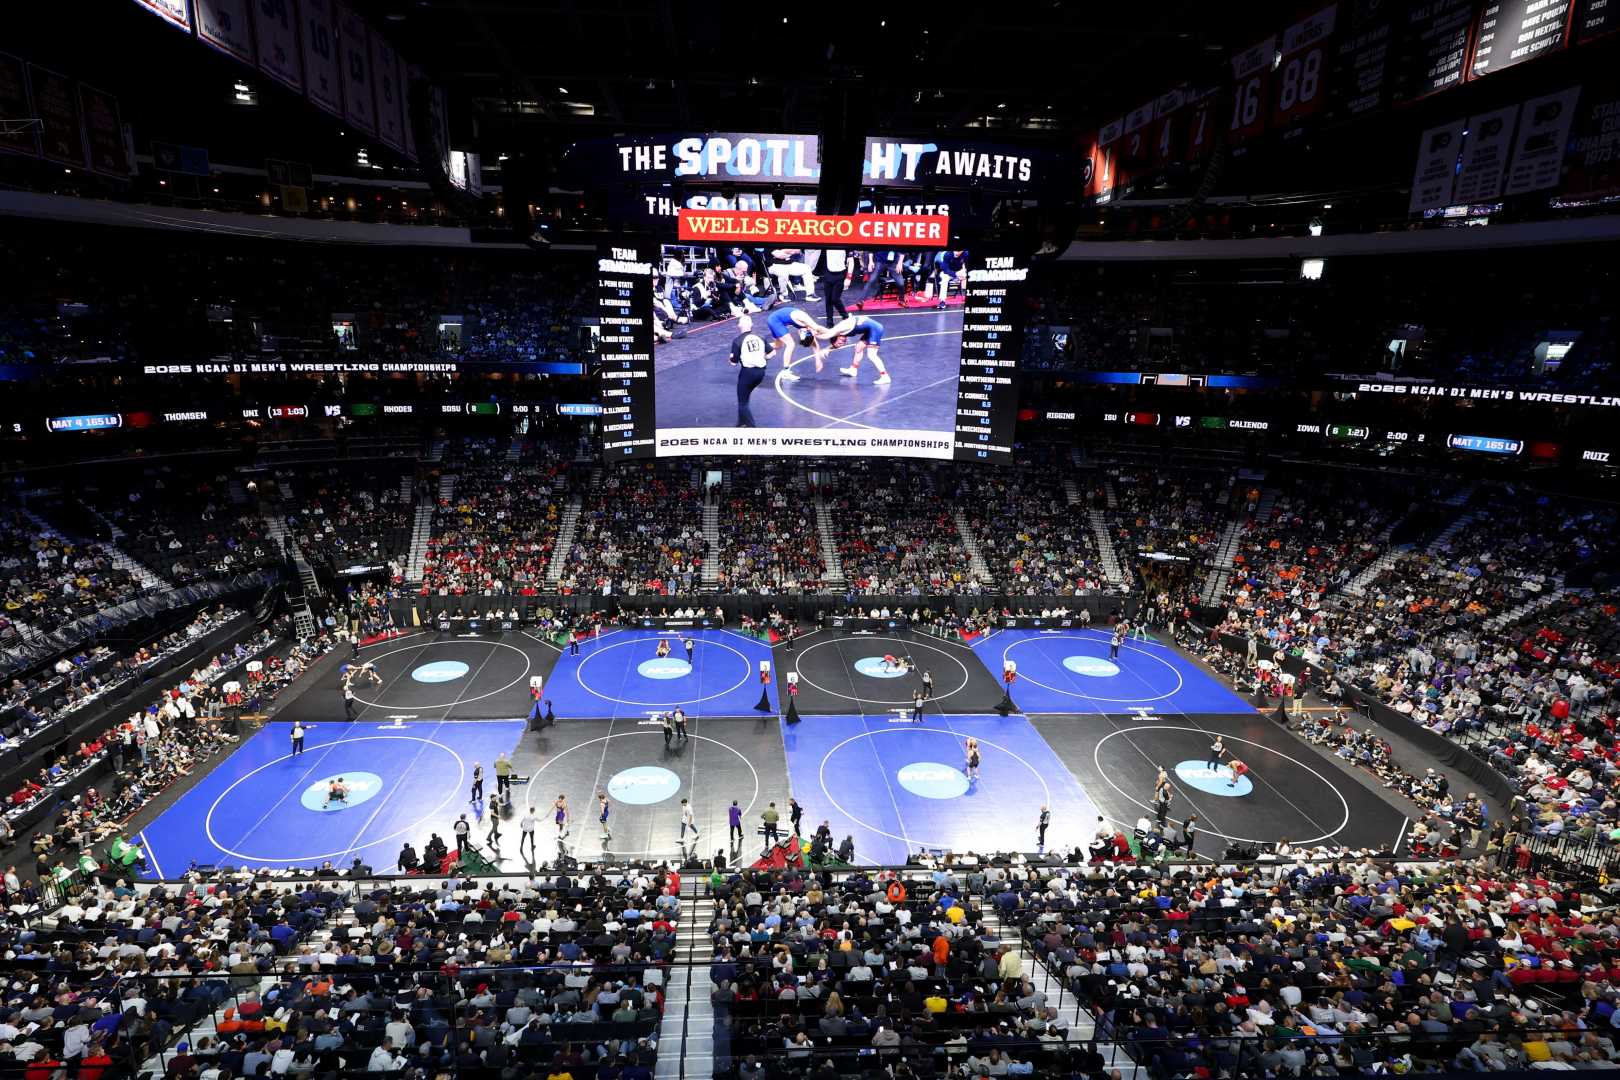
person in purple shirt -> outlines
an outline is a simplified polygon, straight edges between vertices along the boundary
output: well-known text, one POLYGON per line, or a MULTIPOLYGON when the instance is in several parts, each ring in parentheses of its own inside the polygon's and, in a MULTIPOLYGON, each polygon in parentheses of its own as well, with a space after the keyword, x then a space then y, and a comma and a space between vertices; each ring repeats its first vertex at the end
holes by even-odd
POLYGON ((741 845, 743 839, 742 814, 737 800, 733 800, 728 810, 729 834, 733 848, 741 845))

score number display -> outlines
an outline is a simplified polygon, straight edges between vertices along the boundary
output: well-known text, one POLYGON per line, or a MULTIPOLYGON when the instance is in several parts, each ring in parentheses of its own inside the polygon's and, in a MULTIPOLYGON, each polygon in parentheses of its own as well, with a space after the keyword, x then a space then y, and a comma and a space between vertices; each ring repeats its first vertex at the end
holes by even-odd
POLYGON ((1022 342, 1022 326, 1025 310, 1024 295, 1029 269, 1022 259, 1009 256, 988 255, 970 262, 963 319, 953 454, 956 460, 1010 462, 1016 424, 1018 391, 1017 368, 1022 342))

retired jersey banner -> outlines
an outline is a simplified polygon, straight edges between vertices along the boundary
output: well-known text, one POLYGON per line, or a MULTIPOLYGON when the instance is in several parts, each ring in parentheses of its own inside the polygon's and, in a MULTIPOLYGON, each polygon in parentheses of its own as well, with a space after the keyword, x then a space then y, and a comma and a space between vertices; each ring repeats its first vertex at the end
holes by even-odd
POLYGON ((343 75, 345 120, 369 136, 377 134, 370 55, 368 27, 363 19, 342 4, 334 4, 337 19, 339 66, 343 75))
POLYGON ((180 27, 189 31, 193 27, 187 0, 135 0, 139 5, 180 27))
POLYGON ((79 90, 86 144, 89 152, 89 163, 92 170, 113 177, 128 177, 132 170, 124 135, 117 97, 80 83, 79 90))
MULTIPOLYGON (((31 107, 25 63, 19 58, 0 52, 0 116, 13 117, 30 117, 34 115, 31 107)), ((37 132, 29 130, 0 133, 0 152, 4 152, 35 156, 39 155, 39 140, 37 132)))
POLYGON ((872 214, 860 215, 822 215, 810 213, 700 210, 681 209, 678 214, 679 240, 690 242, 720 244, 855 247, 944 247, 949 241, 950 220, 945 215, 872 214))
POLYGON ((82 168, 86 164, 81 116, 76 87, 72 80, 56 72, 31 64, 28 69, 34 109, 41 122, 43 156, 62 165, 82 168))
POLYGON ((196 31, 200 39, 249 65, 253 65, 255 60, 249 0, 196 0, 196 31))
POLYGON ((312 103, 339 119, 343 119, 342 77, 336 30, 336 17, 330 0, 302 0, 300 8, 302 17, 301 32, 306 94, 312 103))
POLYGON ((261 71, 291 89, 301 93, 304 86, 297 31, 297 17, 293 0, 258 0, 253 6, 254 25, 257 42, 258 63, 261 71))

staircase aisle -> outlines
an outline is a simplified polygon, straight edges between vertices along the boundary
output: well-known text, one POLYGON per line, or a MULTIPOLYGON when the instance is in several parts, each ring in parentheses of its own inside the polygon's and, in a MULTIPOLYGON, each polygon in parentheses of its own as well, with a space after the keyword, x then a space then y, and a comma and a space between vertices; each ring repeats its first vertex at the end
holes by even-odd
MULTIPOLYGON (((1106 583, 1115 588, 1123 588, 1127 582, 1105 517, 1100 510, 1093 508, 1087 512, 1090 527, 1097 544, 1106 583)), ((1109 489, 1111 495, 1112 490, 1111 485, 1109 489)))
MULTIPOLYGON (((174 588, 173 583, 155 572, 125 552, 118 544, 127 534, 108 519, 96 512, 90 511, 106 524, 111 534, 111 541, 94 541, 104 551, 115 567, 126 572, 139 582, 143 591, 168 591, 174 588)), ((26 507, 22 507, 20 513, 33 524, 41 537, 70 540, 41 516, 26 507)))
MULTIPOLYGON (((1433 556, 1448 553, 1452 547, 1452 541, 1476 519, 1473 513, 1463 513, 1433 537, 1424 549, 1426 554, 1433 556)), ((1448 500, 1446 505, 1454 505, 1448 500)))
POLYGON ((407 582, 416 583, 421 581, 432 532, 434 518, 437 508, 436 503, 429 502, 417 505, 415 509, 410 546, 404 577, 407 582))
POLYGON ((990 569, 964 510, 959 507, 954 511, 953 518, 957 530, 969 559, 970 574, 973 580, 988 587, 993 581, 990 569))
MULTIPOLYGON (((1083 1005, 1077 996, 1064 985, 1061 972, 1053 972, 1021 946, 1020 935, 1016 927, 1004 924, 993 904, 985 903, 981 912, 983 924, 1004 944, 1020 949, 1023 954, 1024 976, 1036 990, 1047 995, 1046 1005, 1055 1009, 1060 1019, 1068 1025, 1067 1043, 1089 1042, 1097 1037, 1094 1017, 1083 1005)), ((1119 1071, 1122 1080, 1135 1080, 1139 1075, 1145 1077, 1123 1050, 1108 1042, 1097 1042, 1096 1048, 1103 1056, 1106 1069, 1119 1071)))
POLYGON ((719 532, 719 507, 716 502, 706 500, 703 509, 702 523, 705 546, 705 554, 702 567, 701 580, 702 585, 707 591, 718 587, 720 571, 721 543, 719 532))
POLYGON ((1562 576, 1546 581, 1541 592, 1531 596, 1516 606, 1490 618, 1484 624, 1487 630, 1497 630, 1512 625, 1522 619, 1551 605, 1565 594, 1562 576))
POLYGON ((845 584, 838 544, 837 534, 830 511, 819 492, 813 498, 824 568, 823 581, 833 592, 845 584))
POLYGON ((665 989, 665 1007, 658 1037, 659 1049, 655 1072, 656 1080, 682 1080, 686 1078, 710 1078, 714 1073, 716 1054, 716 1025, 710 995, 709 963, 714 955, 708 928, 714 917, 714 901, 698 895, 702 876, 696 875, 682 883, 681 914, 677 927, 676 963, 670 967, 670 980, 665 989))
POLYGON ((575 539, 583 505, 582 496, 576 494, 571 496, 562 513, 556 544, 547 568, 546 579, 549 584, 555 585, 562 579, 575 539))
MULTIPOLYGON (((1232 577, 1234 561, 1246 527, 1250 519, 1242 510, 1233 510, 1226 527, 1211 559, 1211 565, 1199 592, 1202 604, 1211 605, 1218 603, 1232 577)), ((1267 488, 1262 491, 1252 519, 1258 521, 1268 516, 1276 498, 1276 489, 1267 488)))

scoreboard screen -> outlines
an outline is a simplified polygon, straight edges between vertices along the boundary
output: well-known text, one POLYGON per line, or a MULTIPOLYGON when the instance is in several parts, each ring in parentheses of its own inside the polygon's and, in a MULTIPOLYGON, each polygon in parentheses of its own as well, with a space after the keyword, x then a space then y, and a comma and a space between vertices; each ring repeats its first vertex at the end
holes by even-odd
POLYGON ((598 328, 597 354, 600 365, 599 384, 602 397, 603 452, 607 461, 654 457, 653 300, 653 277, 657 254, 656 245, 623 242, 598 249, 596 292, 598 328))
MULTIPOLYGON (((778 219, 761 214, 741 216, 727 240, 697 239, 697 221, 681 228, 686 241, 635 252, 635 260, 603 259, 599 297, 604 460, 713 455, 956 459, 1000 463, 1010 460, 1017 420, 1018 376, 1028 268, 1023 259, 894 239, 885 246, 831 247, 845 218, 800 214, 828 234, 817 244, 786 246, 781 235, 765 235, 778 219), (637 275, 620 272, 633 260, 637 275)), ((852 237, 869 227, 893 228, 895 215, 855 215, 848 219, 852 237)), ((944 218, 914 216, 919 227, 937 225, 948 240, 944 218)))

